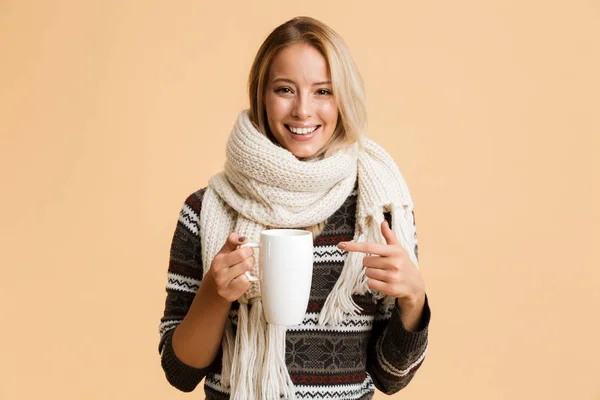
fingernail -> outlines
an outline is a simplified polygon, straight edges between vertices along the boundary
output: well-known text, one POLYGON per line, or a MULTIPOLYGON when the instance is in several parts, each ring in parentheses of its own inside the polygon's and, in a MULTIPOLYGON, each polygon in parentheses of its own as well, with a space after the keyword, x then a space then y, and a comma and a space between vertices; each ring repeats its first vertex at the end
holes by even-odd
POLYGON ((346 247, 346 244, 344 243, 339 243, 338 246, 338 248, 343 249, 347 248, 346 247))
POLYGON ((240 238, 239 236, 238 241, 241 243, 247 240, 247 238, 243 236, 241 237, 240 238))

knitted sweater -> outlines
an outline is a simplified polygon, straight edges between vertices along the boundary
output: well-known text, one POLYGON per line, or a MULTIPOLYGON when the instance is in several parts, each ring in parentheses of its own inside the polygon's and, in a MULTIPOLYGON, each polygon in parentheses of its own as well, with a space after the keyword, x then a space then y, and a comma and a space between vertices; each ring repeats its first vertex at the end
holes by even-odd
MULTIPOLYGON (((387 394, 393 394, 408 384, 423 361, 427 350, 430 309, 426 298, 420 325, 416 331, 406 331, 400 317, 400 310, 397 306, 387 311, 368 294, 352 297, 363 310, 359 315, 347 318, 338 326, 321 326, 317 324, 320 311, 341 272, 347 253, 337 248, 337 242, 353 240, 357 197, 354 191, 336 212, 329 217, 322 233, 315 238, 313 276, 309 304, 302 324, 288 328, 286 338, 286 365, 296 389, 296 398, 301 399, 371 399, 376 388, 387 394)), ((202 279, 202 267, 199 226, 204 189, 192 194, 185 200, 177 224, 171 246, 165 309, 159 328, 160 338, 158 347, 164 372, 171 385, 184 392, 191 392, 205 378, 204 388, 207 400, 229 399, 229 394, 220 386, 221 354, 207 368, 195 368, 187 365, 177 358, 172 348, 172 337, 174 330, 188 312, 202 279)), ((229 316, 235 328, 238 304, 234 301, 229 316)))

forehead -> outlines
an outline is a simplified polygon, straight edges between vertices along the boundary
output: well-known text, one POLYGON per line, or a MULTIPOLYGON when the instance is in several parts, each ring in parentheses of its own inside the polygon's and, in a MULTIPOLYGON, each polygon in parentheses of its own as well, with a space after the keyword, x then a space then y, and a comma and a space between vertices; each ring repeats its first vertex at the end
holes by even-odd
POLYGON ((286 78, 298 81, 297 83, 324 81, 330 79, 328 64, 324 56, 315 48, 307 44, 293 44, 283 49, 277 53, 272 62, 269 72, 269 76, 270 80, 277 78, 286 78))

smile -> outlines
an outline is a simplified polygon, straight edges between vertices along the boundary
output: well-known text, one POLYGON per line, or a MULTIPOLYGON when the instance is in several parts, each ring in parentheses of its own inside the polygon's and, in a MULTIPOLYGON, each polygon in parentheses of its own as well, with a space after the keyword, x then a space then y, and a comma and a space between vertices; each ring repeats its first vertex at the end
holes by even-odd
POLYGON ((285 125, 286 128, 293 133, 299 135, 307 135, 311 133, 312 133, 320 127, 320 125, 316 125, 312 127, 308 127, 302 128, 294 127, 289 125, 285 125))

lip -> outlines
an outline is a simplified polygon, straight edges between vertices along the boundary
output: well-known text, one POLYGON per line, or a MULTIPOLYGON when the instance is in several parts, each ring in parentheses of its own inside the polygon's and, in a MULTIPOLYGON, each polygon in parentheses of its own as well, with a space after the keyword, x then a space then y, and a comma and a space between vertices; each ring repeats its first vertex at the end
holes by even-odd
POLYGON ((306 125, 298 124, 285 124, 283 125, 290 126, 296 128, 310 128, 318 126, 320 126, 320 124, 304 124, 306 125))
POLYGON ((292 139, 298 141, 307 141, 311 139, 315 136, 321 131, 322 127, 323 126, 318 124, 316 125, 298 125, 284 124, 286 131, 290 134, 292 139), (317 129, 316 129, 312 132, 310 134, 302 135, 295 134, 287 127, 291 126, 295 128, 310 128, 316 126, 317 126, 317 129))

